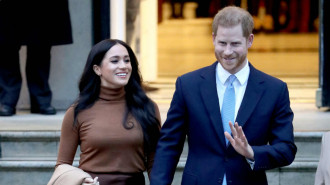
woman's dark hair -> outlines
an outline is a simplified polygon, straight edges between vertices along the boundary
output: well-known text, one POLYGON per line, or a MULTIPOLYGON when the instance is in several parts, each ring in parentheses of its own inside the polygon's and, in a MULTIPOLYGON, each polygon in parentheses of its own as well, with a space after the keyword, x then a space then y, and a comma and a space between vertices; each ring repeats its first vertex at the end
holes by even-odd
POLYGON ((94 45, 89 54, 87 60, 85 67, 79 82, 79 96, 75 102, 74 117, 74 121, 73 126, 77 126, 77 115, 82 111, 91 107, 99 97, 101 81, 99 76, 94 71, 92 66, 96 65, 100 66, 103 59, 108 50, 110 50, 114 45, 119 44, 123 46, 127 49, 129 55, 132 68, 132 72, 128 83, 125 87, 125 95, 127 110, 124 116, 123 126, 127 129, 133 128, 126 123, 129 112, 141 125, 144 134, 145 152, 156 150, 155 149, 159 135, 160 122, 155 115, 155 106, 151 100, 147 96, 142 88, 142 79, 139 71, 137 58, 131 48, 124 41, 113 39, 106 39, 94 45))

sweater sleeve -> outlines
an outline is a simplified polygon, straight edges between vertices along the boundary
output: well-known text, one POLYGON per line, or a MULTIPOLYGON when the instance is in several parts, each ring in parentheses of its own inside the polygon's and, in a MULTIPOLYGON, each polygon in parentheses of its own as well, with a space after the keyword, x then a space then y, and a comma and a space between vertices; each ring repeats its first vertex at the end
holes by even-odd
POLYGON ((60 140, 58 156, 57 160, 56 167, 61 164, 68 164, 72 165, 74 158, 79 142, 79 137, 78 128, 73 127, 74 113, 74 107, 70 107, 65 114, 64 118, 62 123, 60 140))
MULTIPOLYGON (((150 152, 147 159, 148 159, 147 163, 148 165, 147 169, 148 175, 150 178, 150 174, 154 161, 155 151, 151 151, 153 152, 150 152)), ((160 112, 158 106, 154 101, 153 104, 154 102, 155 111, 155 115, 156 117, 159 121, 159 131, 161 127, 161 119, 160 112)))

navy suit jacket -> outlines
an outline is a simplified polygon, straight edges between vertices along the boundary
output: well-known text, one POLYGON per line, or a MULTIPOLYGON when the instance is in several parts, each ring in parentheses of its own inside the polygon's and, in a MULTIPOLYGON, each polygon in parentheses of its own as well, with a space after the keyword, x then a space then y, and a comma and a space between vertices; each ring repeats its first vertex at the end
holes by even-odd
POLYGON ((182 179, 182 185, 218 185, 222 183, 225 172, 228 185, 266 185, 267 181, 265 171, 266 170, 291 164, 294 159, 297 150, 294 141, 292 120, 293 122, 293 113, 290 107, 290 103, 288 89, 285 83, 258 70, 250 64, 250 73, 245 93, 237 115, 236 122, 241 125, 248 141, 252 147, 254 152, 255 164, 253 171, 244 157, 237 153, 231 145, 226 146, 225 139, 216 87, 216 65, 217 61, 213 65, 188 73, 178 78, 176 82, 176 89, 174 93, 170 108, 167 115, 167 119, 162 127, 160 139, 157 146, 155 159, 150 179, 151 185, 168 185, 172 182, 176 167, 183 149, 184 142, 187 136, 189 149, 182 179))

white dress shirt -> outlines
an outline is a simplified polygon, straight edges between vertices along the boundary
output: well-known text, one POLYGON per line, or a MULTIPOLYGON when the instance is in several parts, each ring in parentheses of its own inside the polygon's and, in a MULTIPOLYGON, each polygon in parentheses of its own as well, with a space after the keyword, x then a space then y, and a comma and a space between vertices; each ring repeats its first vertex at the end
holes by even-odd
MULTIPOLYGON (((233 83, 233 84, 235 91, 236 102, 235 105, 235 120, 243 98, 247 85, 248 78, 250 73, 250 69, 247 61, 245 66, 238 72, 235 74, 236 78, 233 83)), ((226 83, 227 78, 231 75, 229 72, 224 69, 220 63, 218 63, 216 69, 216 80, 217 92, 219 101, 220 109, 221 111, 223 101, 224 93, 228 83, 226 83)))
MULTIPOLYGON (((235 115, 234 120, 236 120, 237 114, 243 99, 244 95, 247 85, 248 78, 250 73, 249 62, 247 61, 245 66, 239 71, 235 74, 236 78, 233 83, 233 84, 235 91, 235 96, 236 100, 235 105, 235 115)), ((225 90, 228 84, 227 78, 232 74, 230 73, 224 69, 220 63, 218 63, 216 69, 216 80, 217 92, 219 101, 220 109, 220 115, 221 113, 222 106, 225 90)), ((246 159, 252 170, 254 167, 254 161, 250 160, 246 158, 246 159)))

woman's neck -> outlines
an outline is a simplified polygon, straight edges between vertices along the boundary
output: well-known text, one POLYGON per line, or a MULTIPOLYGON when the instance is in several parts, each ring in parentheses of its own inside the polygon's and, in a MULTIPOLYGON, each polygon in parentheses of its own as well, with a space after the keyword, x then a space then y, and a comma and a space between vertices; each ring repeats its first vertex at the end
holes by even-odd
POLYGON ((112 101, 121 100, 125 99, 125 91, 124 87, 116 89, 108 88, 110 87, 101 86, 100 89, 100 93, 99 98, 107 101, 112 101))

